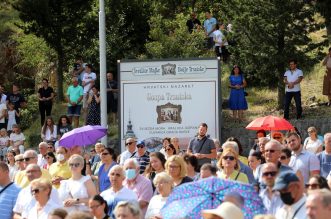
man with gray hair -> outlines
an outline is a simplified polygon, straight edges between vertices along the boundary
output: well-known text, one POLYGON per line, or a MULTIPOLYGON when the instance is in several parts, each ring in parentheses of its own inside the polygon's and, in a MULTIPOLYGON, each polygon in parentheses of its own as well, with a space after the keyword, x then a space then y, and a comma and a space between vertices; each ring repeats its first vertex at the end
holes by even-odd
MULTIPOLYGON (((250 184, 251 184, 255 182, 255 179, 251 168, 246 165, 239 159, 238 162, 239 160, 240 167, 239 171, 247 175, 250 184)), ((234 141, 225 141, 227 142, 223 143, 222 148, 224 150, 228 148, 235 150, 239 157, 239 149, 238 144, 234 141)))
MULTIPOLYGON (((268 141, 268 142, 265 146, 264 153, 265 151, 264 156, 266 160, 266 163, 274 163, 278 168, 280 173, 281 172, 289 171, 293 172, 292 168, 289 167, 281 164, 279 160, 279 159, 281 155, 281 151, 283 147, 278 141, 271 139, 273 140, 268 141)), ((259 185, 265 186, 263 182, 262 177, 261 165, 257 167, 256 172, 257 173, 256 176, 257 176, 256 181, 257 181, 259 185)))
POLYGON ((42 168, 43 168, 43 166, 47 164, 47 160, 46 157, 48 145, 47 142, 40 142, 38 146, 40 154, 39 152, 38 156, 38 160, 37 164, 42 168))
MULTIPOLYGON (((36 151, 32 150, 27 150, 23 155, 24 162, 24 166, 26 167, 30 164, 37 164, 38 160, 38 155, 36 151)), ((26 175, 26 170, 21 170, 23 171, 19 171, 15 176, 15 177, 14 181, 22 188, 24 188, 28 186, 30 182, 28 179, 28 177, 26 175)), ((50 181, 51 181, 51 176, 47 170, 43 169, 41 169, 42 175, 41 177, 50 181)))
POLYGON ((134 138, 127 138, 125 141, 125 145, 127 149, 127 150, 121 153, 120 158, 120 164, 123 165, 124 165, 124 162, 131 157, 136 150, 136 146, 137 140, 134 138))
POLYGON ((125 161, 124 166, 126 177, 126 178, 123 183, 123 185, 129 189, 133 190, 136 194, 138 198, 138 202, 141 209, 142 209, 143 215, 145 215, 149 202, 153 195, 153 190, 152 185, 150 180, 143 176, 139 174, 140 168, 138 161, 134 158, 130 158, 125 161))
POLYGON ((325 150, 321 152, 318 154, 317 155, 318 158, 320 163, 320 167, 321 171, 320 170, 320 175, 326 178, 327 178, 329 174, 331 171, 331 133, 326 133, 324 136, 324 138, 325 150))
POLYGON ((306 201, 306 209, 307 215, 309 219, 323 219, 330 218, 331 212, 331 194, 330 190, 324 189, 320 189, 322 190, 313 190, 310 192, 306 201))
MULTIPOLYGON (((36 201, 34 197, 33 197, 31 193, 31 188, 29 184, 26 188, 22 189, 18 195, 18 197, 15 205, 13 209, 14 213, 14 219, 21 219, 21 215, 24 209, 34 206, 34 205, 36 201)), ((29 183, 35 179, 41 178, 42 176, 42 169, 36 164, 29 164, 26 168, 25 173, 29 183)), ((62 203, 59 198, 58 191, 54 188, 52 188, 50 199, 56 203, 60 205, 62 205, 62 203)))
POLYGON ((113 212, 114 209, 118 202, 123 201, 136 201, 137 203, 138 198, 135 192, 128 188, 123 186, 123 182, 125 179, 125 172, 123 167, 119 165, 116 165, 111 168, 109 173, 108 176, 111 183, 111 187, 100 194, 104 199, 107 203, 108 207, 108 215, 112 216, 113 212))

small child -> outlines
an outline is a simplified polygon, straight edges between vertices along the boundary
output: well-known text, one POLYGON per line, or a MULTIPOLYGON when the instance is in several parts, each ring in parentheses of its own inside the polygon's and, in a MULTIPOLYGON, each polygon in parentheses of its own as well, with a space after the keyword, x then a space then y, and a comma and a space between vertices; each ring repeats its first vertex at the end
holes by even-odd
POLYGON ((17 112, 14 108, 14 104, 10 102, 9 102, 8 106, 7 119, 8 117, 7 129, 8 133, 10 131, 11 133, 13 124, 17 124, 16 120, 16 116, 18 117, 20 116, 19 112, 17 112))

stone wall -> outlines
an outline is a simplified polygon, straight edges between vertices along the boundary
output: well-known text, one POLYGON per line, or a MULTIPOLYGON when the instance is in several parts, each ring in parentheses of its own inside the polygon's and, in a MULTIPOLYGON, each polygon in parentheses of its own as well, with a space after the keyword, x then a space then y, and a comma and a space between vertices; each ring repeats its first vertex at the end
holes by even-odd
MULTIPOLYGON (((226 139, 232 136, 238 138, 244 148, 244 152, 246 156, 249 152, 250 148, 253 146, 254 142, 255 135, 255 131, 248 130, 242 127, 243 128, 226 128, 222 127, 221 132, 221 141, 222 143, 226 141, 226 139)), ((320 119, 316 119, 294 120, 289 121, 292 125, 297 127, 301 134, 304 140, 308 135, 307 131, 308 127, 313 126, 317 128, 318 132, 319 135, 323 135, 328 132, 331 132, 331 118, 318 118, 320 119)), ((284 135, 287 131, 283 131, 284 135)))

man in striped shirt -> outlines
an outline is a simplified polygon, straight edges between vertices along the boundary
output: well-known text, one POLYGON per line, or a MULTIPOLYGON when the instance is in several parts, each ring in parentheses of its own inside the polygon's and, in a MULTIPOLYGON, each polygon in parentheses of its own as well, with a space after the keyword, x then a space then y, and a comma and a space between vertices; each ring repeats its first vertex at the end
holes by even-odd
POLYGON ((137 150, 132 154, 131 158, 134 158, 139 162, 140 166, 140 174, 144 173, 145 170, 147 165, 150 163, 149 153, 146 149, 145 142, 143 141, 138 141, 136 145, 137 150))
POLYGON ((4 162, 0 162, 0 218, 3 219, 11 219, 13 216, 13 212, 12 210, 16 202, 19 193, 21 189, 14 183, 10 181, 8 165, 4 162))

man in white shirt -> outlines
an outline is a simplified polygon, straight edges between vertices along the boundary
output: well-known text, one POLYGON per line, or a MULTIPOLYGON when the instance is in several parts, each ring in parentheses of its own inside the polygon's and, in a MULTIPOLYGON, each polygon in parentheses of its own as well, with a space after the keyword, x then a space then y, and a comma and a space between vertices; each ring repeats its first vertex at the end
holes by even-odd
POLYGON ((133 201, 137 202, 138 198, 135 192, 123 186, 123 182, 125 178, 125 172, 122 166, 118 165, 114 165, 111 169, 108 175, 109 179, 111 183, 111 187, 100 194, 104 199, 107 203, 109 211, 108 210, 108 215, 112 216, 113 212, 114 209, 118 202, 123 201, 133 201))
POLYGON ((291 172, 282 172, 277 178, 273 190, 280 192, 280 197, 284 204, 282 207, 277 210, 276 215, 276 219, 305 219, 307 218, 305 205, 306 201, 306 197, 304 194, 304 187, 295 173, 291 172))
POLYGON ((46 142, 41 142, 38 147, 39 147, 39 151, 37 164, 42 168, 43 168, 43 166, 47 164, 47 160, 46 157, 48 145, 46 142))
POLYGON ((125 160, 126 160, 130 158, 136 150, 136 143, 137 143, 136 139, 132 138, 127 138, 129 139, 126 139, 125 143, 127 150, 121 153, 120 158, 120 165, 122 165, 123 167, 125 160))
POLYGON ((285 99, 284 114, 284 118, 288 120, 289 118, 289 108, 292 98, 294 98, 296 106, 297 114, 297 119, 301 119, 302 115, 301 97, 300 84, 301 80, 302 81, 303 77, 303 73, 301 70, 297 68, 297 61, 293 59, 292 58, 289 62, 290 69, 288 70, 284 73, 285 93, 285 99))
POLYGON ((89 93, 90 91, 95 82, 96 78, 96 74, 93 72, 92 71, 92 66, 91 64, 87 64, 85 67, 85 72, 82 79, 83 93, 83 106, 84 118, 86 118, 86 110, 88 106, 87 99, 88 101, 89 93))
POLYGON ((275 180, 277 176, 278 172, 278 168, 276 164, 269 162, 271 163, 268 163, 262 164, 261 170, 262 174, 262 178, 263 184, 267 186, 266 187, 261 189, 259 194, 267 211, 267 213, 275 216, 278 209, 282 207, 283 203, 280 197, 280 195, 278 191, 273 191, 273 187, 275 183, 275 180))
POLYGON ((215 49, 215 53, 217 57, 221 57, 221 53, 222 53, 221 47, 223 46, 223 42, 222 41, 224 37, 220 30, 219 29, 219 25, 223 25, 221 24, 216 24, 216 28, 214 32, 213 33, 213 38, 215 45, 214 43, 215 49))
POLYGON ((316 155, 308 151, 304 150, 303 151, 303 146, 301 143, 301 139, 299 135, 295 133, 290 133, 287 137, 287 146, 292 150, 292 154, 291 159, 289 165, 294 171, 295 172, 300 171, 303 177, 305 185, 307 183, 308 183, 310 177, 321 174, 320 173, 320 163, 316 155))

